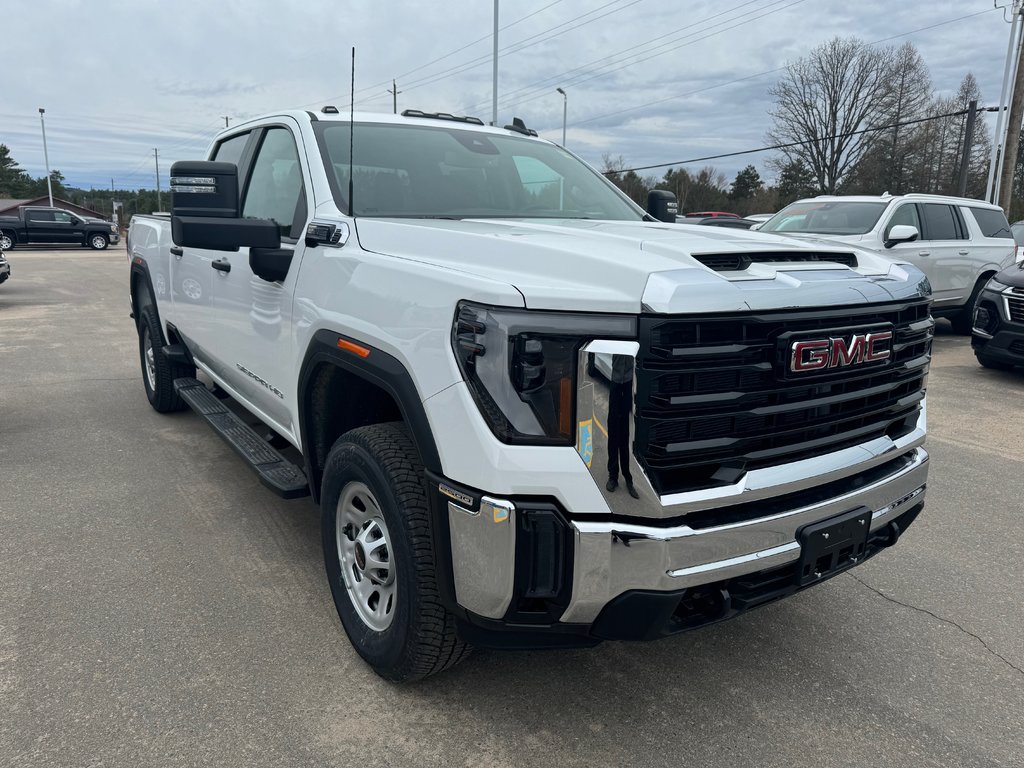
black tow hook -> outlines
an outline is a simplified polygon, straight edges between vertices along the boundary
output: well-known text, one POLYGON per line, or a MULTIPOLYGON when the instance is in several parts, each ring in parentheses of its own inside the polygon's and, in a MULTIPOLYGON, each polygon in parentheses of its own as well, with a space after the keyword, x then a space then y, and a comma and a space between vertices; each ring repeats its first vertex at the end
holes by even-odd
POLYGON ((886 527, 886 540, 883 546, 888 547, 896 544, 902 533, 902 531, 899 525, 896 521, 891 521, 886 527))

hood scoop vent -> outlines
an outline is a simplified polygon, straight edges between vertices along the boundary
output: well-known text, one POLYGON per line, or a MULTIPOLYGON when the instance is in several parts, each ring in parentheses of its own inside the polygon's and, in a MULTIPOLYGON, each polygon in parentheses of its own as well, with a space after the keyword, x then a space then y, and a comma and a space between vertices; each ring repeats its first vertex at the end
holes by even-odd
POLYGON ((693 258, 708 268, 718 272, 747 270, 752 263, 800 263, 813 262, 836 263, 855 269, 858 265, 856 255, 852 253, 838 253, 805 251, 783 252, 764 252, 725 254, 693 254, 693 258))

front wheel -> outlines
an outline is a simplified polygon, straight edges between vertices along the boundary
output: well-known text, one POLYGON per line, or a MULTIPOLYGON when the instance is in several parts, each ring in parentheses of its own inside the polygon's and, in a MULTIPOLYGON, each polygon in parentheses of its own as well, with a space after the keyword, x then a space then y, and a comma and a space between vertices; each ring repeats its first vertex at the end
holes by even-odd
POLYGON ((416 680, 444 670, 461 660, 470 649, 457 638, 453 619, 441 603, 437 582, 432 530, 423 467, 414 444, 402 424, 390 423, 361 427, 345 433, 332 447, 325 466, 321 499, 323 548, 329 584, 342 625, 357 653, 381 676, 396 683, 416 680))
POLYGON ((96 250, 103 250, 107 248, 109 240, 104 234, 97 233, 90 236, 89 239, 89 243, 90 247, 96 250))
POLYGON ((1013 366, 1012 364, 997 360, 990 357, 981 352, 976 351, 975 354, 977 360, 982 366, 993 370, 1006 371, 1012 370, 1013 366))

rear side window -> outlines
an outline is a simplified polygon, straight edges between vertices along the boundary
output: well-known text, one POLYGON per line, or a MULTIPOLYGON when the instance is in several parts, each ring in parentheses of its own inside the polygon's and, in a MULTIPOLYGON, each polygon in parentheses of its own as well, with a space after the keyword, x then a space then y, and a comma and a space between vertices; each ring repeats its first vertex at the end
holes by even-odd
POLYGON ((1012 239, 1013 235, 1004 213, 1000 210, 984 209, 971 207, 969 209, 971 213, 985 237, 992 238, 1005 238, 1012 239))
POLYGON ((220 162, 226 162, 238 165, 250 134, 247 132, 222 141, 216 146, 211 159, 220 162))
POLYGON ((952 206, 943 204, 929 203, 922 206, 925 227, 924 239, 931 240, 949 240, 964 239, 960 233, 957 220, 952 206))

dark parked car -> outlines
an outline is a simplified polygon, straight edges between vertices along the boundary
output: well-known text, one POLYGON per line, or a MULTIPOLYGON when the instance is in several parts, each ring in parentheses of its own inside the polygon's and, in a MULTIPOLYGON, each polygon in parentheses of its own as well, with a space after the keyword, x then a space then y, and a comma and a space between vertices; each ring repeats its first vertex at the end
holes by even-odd
POLYGON ((116 225, 97 219, 87 219, 73 213, 57 208, 25 206, 18 209, 18 216, 0 216, 0 249, 10 250, 18 244, 78 244, 100 250, 119 242, 120 238, 116 225))
POLYGON ((972 333, 972 346, 979 363, 986 367, 1005 370, 1015 366, 1024 366, 1024 263, 1018 263, 1000 272, 989 281, 981 293, 975 306, 972 333))

